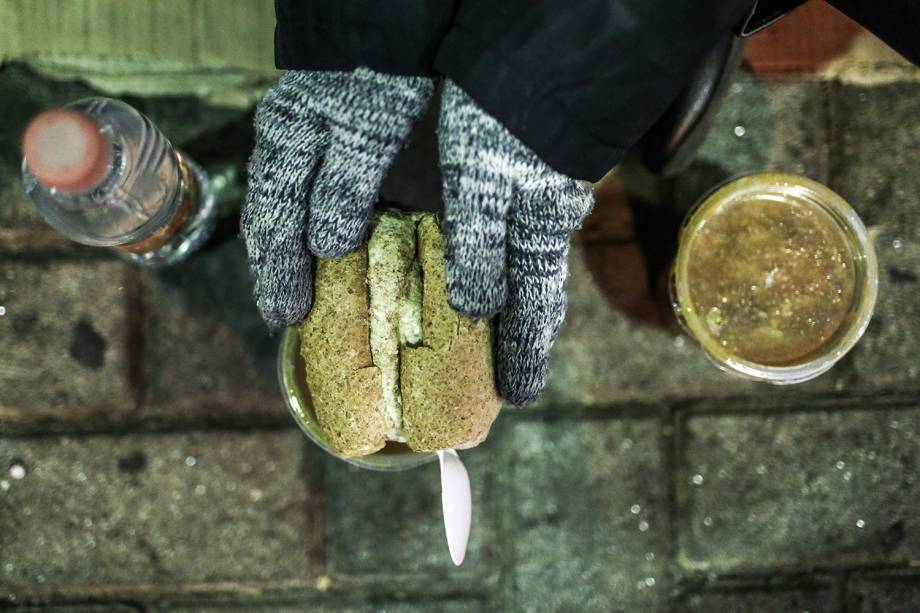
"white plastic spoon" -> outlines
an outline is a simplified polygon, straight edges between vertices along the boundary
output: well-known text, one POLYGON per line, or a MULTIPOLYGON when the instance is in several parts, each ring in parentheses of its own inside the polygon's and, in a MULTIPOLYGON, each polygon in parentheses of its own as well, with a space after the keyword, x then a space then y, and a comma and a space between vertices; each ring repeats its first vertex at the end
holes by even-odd
POLYGON ((437 451, 440 464, 442 496, 442 504, 445 532, 451 557, 455 566, 460 566, 464 559, 469 537, 471 522, 471 495, 469 478, 466 469, 455 450, 448 449, 437 451))

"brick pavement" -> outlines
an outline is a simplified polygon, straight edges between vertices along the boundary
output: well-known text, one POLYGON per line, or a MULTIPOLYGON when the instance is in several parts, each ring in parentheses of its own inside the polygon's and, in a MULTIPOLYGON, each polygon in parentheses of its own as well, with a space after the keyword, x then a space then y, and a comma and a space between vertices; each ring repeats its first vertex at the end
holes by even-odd
MULTIPOLYGON (((138 271, 103 252, 72 247, 41 226, 18 193, 15 131, 34 108, 87 91, 85 86, 42 79, 19 64, 0 69, 0 102, 6 122, 0 143, 0 443, 0 606, 29 611, 269 611, 332 610, 913 611, 920 605, 920 531, 915 508, 920 495, 920 312, 920 184, 912 156, 920 147, 920 82, 861 87, 809 80, 764 81, 741 75, 690 172, 671 182, 658 182, 626 167, 609 190, 630 203, 603 202, 573 251, 570 312, 555 352, 547 396, 534 408, 505 411, 486 444, 463 454, 474 482, 475 523, 466 565, 453 569, 440 533, 436 466, 386 476, 351 469, 308 444, 290 420, 274 387, 273 345, 248 298, 250 287, 241 244, 232 236, 171 271, 138 271), (877 316, 864 341, 829 374, 805 386, 779 390, 726 377, 669 324, 661 279, 669 261, 668 229, 700 192, 724 175, 766 168, 807 172, 845 194, 874 230, 883 274, 877 316)), ((229 221, 238 207, 248 139, 247 112, 211 108, 191 97, 132 99, 155 117, 174 139, 226 178, 224 210, 229 221)), ((437 180, 410 172, 431 149, 431 134, 422 135, 387 185, 388 197, 435 201, 437 180)))

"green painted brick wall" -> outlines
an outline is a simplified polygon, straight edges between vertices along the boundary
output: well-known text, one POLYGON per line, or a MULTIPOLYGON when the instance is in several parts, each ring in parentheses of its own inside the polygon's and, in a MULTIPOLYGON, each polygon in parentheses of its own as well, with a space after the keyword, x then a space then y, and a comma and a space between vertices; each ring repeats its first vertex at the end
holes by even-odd
POLYGON ((273 44, 274 10, 272 0, 0 0, 0 31, 3 41, 0 50, 4 58, 58 55, 167 62, 210 67, 233 67, 267 72, 273 68, 273 44))
POLYGON ((218 102, 243 106, 250 104, 268 82, 277 77, 273 57, 274 3, 270 0, 0 0, 0 61, 23 60, 48 76, 84 79, 102 90, 114 93, 158 94, 196 94, 218 102))

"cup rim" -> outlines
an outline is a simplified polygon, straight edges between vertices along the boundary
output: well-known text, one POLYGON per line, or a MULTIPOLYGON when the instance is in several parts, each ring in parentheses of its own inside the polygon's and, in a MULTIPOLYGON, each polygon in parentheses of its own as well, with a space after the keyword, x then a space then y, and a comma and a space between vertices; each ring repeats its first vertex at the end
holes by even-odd
POLYGON ((314 413, 312 406, 297 376, 297 359, 300 349, 300 325, 294 324, 286 328, 281 335, 277 357, 277 371, 280 388, 286 404, 294 420, 307 437, 320 448, 340 460, 361 468, 375 471, 390 472, 406 470, 430 463, 437 459, 437 454, 433 452, 404 452, 382 453, 378 452, 364 456, 348 457, 337 452, 328 444, 314 413))
POLYGON ((688 213, 680 230, 678 252, 672 272, 671 286, 673 307, 680 323, 692 338, 701 346, 709 358, 722 370, 748 378, 781 385, 799 383, 815 378, 828 370, 852 349, 865 332, 873 313, 878 291, 878 265, 874 247, 864 224, 855 211, 841 196, 825 185, 804 176, 789 173, 765 172, 736 176, 716 186, 701 198, 688 213), (681 304, 691 304, 689 286, 683 280, 687 278, 688 254, 695 233, 701 228, 712 211, 723 204, 737 198, 740 192, 770 192, 789 197, 791 191, 800 200, 809 202, 823 209, 844 229, 850 248, 854 251, 863 271, 857 282, 855 317, 843 323, 848 329, 840 332, 812 356, 799 363, 785 366, 764 365, 741 358, 725 350, 717 343, 706 343, 703 339, 710 338, 701 319, 692 309, 682 309, 681 304))

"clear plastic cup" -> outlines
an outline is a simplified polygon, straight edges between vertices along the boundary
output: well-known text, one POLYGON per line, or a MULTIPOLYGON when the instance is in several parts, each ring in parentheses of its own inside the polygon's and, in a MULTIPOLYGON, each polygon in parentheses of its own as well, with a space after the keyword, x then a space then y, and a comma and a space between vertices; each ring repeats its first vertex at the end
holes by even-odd
POLYGON ((355 466, 375 471, 399 471, 414 468, 437 460, 437 454, 430 452, 425 453, 412 451, 406 444, 390 442, 381 450, 373 454, 357 457, 347 457, 335 451, 328 443, 315 415, 304 376, 305 369, 301 352, 300 325, 291 325, 284 331, 279 346, 277 368, 281 390, 291 414, 304 433, 317 445, 332 455, 355 466))
POLYGON ((671 291, 674 310, 685 331, 694 338, 717 366, 731 374, 776 384, 792 384, 807 381, 827 371, 857 343, 870 321, 877 296, 878 276, 876 255, 865 226, 848 203, 829 188, 803 176, 780 173, 761 173, 742 177, 719 186, 700 201, 687 216, 680 232, 678 253, 673 269, 671 291))

